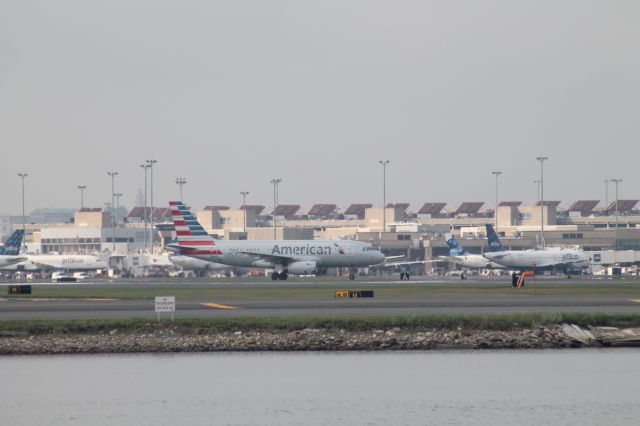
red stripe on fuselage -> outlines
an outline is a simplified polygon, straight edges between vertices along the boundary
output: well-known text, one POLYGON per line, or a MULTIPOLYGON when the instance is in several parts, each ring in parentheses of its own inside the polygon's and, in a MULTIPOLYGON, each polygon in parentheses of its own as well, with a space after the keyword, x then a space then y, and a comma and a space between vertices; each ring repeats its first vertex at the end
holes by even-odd
POLYGON ((211 240, 195 240, 191 241, 187 240, 188 241, 180 241, 179 240, 178 245, 183 246, 215 246, 215 242, 211 240))
POLYGON ((223 255, 222 251, 218 250, 206 250, 192 249, 194 250, 188 249, 183 249, 179 251, 182 253, 180 254, 191 255, 223 255))

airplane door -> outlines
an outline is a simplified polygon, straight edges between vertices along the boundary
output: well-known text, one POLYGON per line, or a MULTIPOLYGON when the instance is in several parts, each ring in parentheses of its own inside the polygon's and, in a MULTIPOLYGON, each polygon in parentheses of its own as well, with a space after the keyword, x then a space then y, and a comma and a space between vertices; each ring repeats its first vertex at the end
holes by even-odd
POLYGON ((352 243, 350 243, 347 248, 347 255, 352 257, 353 256, 355 255, 355 245, 352 243))

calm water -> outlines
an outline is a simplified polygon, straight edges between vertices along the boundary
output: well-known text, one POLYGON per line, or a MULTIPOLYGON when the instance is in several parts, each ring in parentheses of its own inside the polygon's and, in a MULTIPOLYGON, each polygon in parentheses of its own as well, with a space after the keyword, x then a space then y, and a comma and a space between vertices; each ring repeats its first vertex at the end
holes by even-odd
POLYGON ((134 424, 139 425, 232 425, 255 424, 293 425, 312 424, 391 425, 447 425, 468 424, 479 425, 602 424, 613 425, 640 425, 640 350, 558 350, 552 351, 498 351, 382 353, 301 353, 50 356, 46 357, 0 357, 0 425, 134 424))

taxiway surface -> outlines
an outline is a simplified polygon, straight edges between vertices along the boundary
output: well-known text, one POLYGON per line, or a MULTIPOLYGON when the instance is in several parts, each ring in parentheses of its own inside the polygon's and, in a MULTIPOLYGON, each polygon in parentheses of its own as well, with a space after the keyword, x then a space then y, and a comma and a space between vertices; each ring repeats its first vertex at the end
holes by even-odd
MULTIPOLYGON (((532 283, 521 289, 512 288, 508 279, 496 279, 456 280, 416 279, 409 282, 399 281, 362 279, 355 281, 316 278, 291 280, 283 282, 239 278, 209 281, 146 281, 142 280, 60 284, 42 283, 32 284, 33 292, 31 296, 3 296, 0 300, 0 320, 29 319, 154 318, 154 296, 176 296, 176 317, 245 317, 391 315, 467 314, 472 315, 490 314, 572 312, 619 314, 628 313, 640 313, 640 279, 606 280, 581 277, 571 280, 549 277, 536 280, 535 289, 532 283), (340 289, 351 290, 374 290, 375 298, 340 299, 335 297, 335 291, 340 289)), ((1 284, 0 292, 6 294, 6 284, 1 284)))

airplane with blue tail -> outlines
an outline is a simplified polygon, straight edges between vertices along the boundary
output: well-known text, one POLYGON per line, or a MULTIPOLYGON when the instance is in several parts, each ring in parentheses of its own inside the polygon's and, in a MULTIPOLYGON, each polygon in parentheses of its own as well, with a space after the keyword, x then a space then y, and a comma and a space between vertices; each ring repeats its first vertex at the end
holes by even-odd
POLYGON ((449 250, 449 256, 441 256, 442 259, 469 268, 491 269, 502 268, 502 266, 485 258, 481 255, 468 253, 461 244, 455 237, 451 237, 447 242, 449 250))
POLYGON ((566 273, 569 278, 572 272, 579 273, 590 265, 591 259, 584 252, 573 249, 551 250, 540 250, 536 249, 522 250, 507 250, 502 244, 492 225, 487 224, 486 227, 489 250, 483 255, 490 261, 499 264, 506 268, 514 270, 524 271, 541 270, 552 270, 559 269, 566 273))
POLYGON ((14 232, 7 241, 0 249, 0 267, 16 264, 27 259, 23 256, 19 256, 21 246, 24 234, 24 230, 20 229, 15 231, 14 232))

